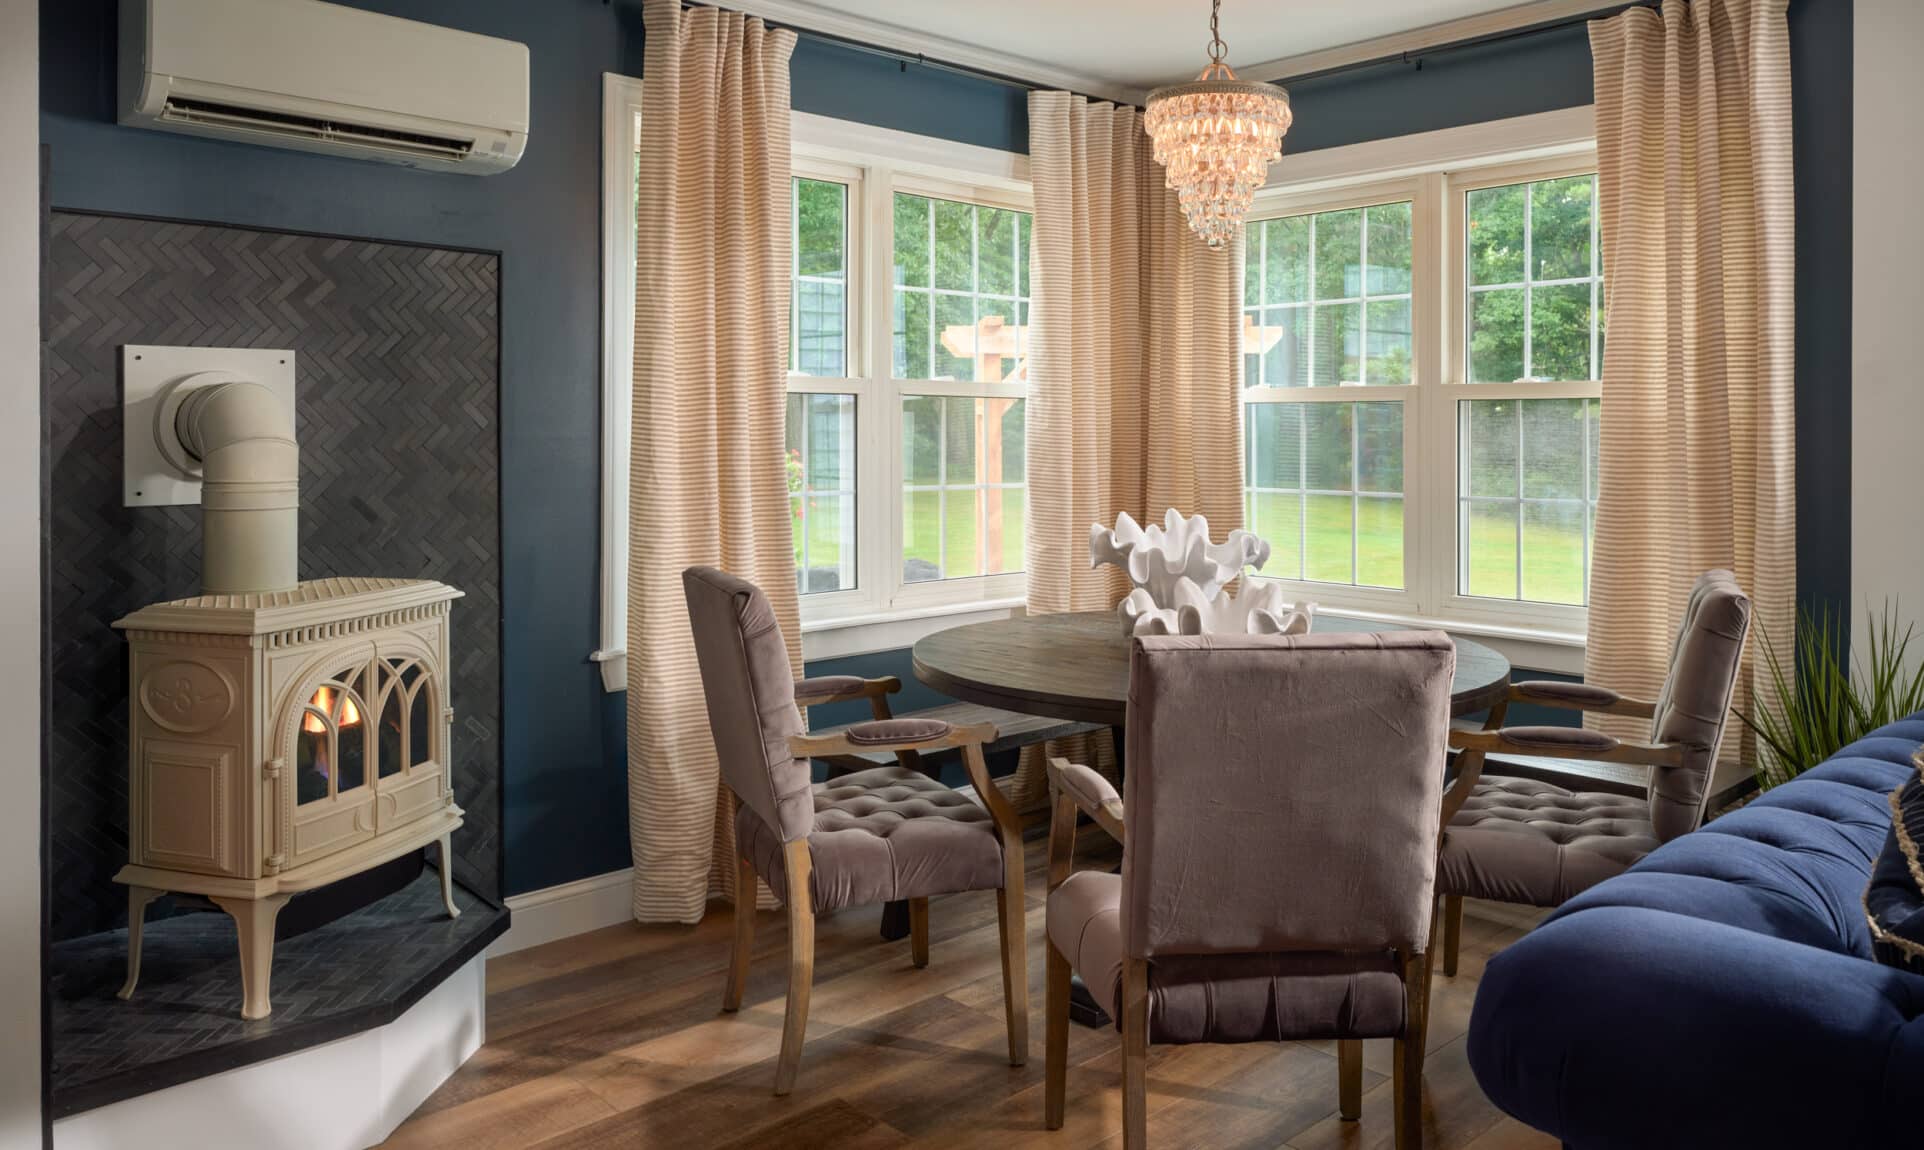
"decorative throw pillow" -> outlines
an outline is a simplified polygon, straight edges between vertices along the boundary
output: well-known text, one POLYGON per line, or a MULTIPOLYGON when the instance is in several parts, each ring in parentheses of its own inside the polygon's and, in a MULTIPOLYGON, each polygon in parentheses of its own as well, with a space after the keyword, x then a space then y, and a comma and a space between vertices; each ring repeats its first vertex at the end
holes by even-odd
POLYGON ((1891 794, 1890 802, 1894 822, 1886 843, 1874 865, 1864 899, 1875 956, 1882 963, 1924 974, 1924 862, 1920 856, 1920 846, 1924 846, 1924 747, 1913 758, 1920 771, 1891 794))

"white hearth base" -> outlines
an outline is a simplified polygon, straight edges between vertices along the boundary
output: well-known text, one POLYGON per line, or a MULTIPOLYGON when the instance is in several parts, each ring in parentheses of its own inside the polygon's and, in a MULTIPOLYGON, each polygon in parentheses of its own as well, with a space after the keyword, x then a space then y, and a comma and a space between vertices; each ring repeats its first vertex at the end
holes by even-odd
POLYGON ((363 1150, 384 1140, 480 1047, 485 1033, 485 955, 477 955, 390 1024, 339 1040, 116 1103, 59 1120, 53 1126, 54 1150, 119 1150, 136 1145, 144 1150, 363 1150))

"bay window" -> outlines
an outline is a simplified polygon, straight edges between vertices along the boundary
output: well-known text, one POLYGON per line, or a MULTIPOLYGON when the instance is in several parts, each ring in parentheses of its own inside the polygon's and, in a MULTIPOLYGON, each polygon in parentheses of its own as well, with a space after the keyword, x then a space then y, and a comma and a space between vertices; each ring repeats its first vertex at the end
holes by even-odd
POLYGON ((1260 195, 1248 226, 1243 290, 1245 511, 1247 526, 1270 541, 1273 555, 1260 576, 1283 581, 1291 594, 1331 609, 1522 631, 1582 635, 1597 492, 1596 453, 1601 420, 1602 278, 1593 160, 1579 152, 1554 159, 1429 171, 1394 181, 1345 187, 1333 179, 1309 194, 1271 188, 1260 195))
MULTIPOLYGON (((1532 666, 1575 670, 1564 653, 1584 635, 1597 492, 1603 280, 1589 111, 1573 110, 1285 157, 1248 218, 1242 291, 1244 522, 1273 546, 1261 576, 1330 611, 1434 623, 1531 647, 1532 666)), ((805 642, 811 658, 903 647, 930 630, 1019 608, 1024 591, 1031 208, 1026 157, 799 113, 794 120, 791 285, 784 463, 805 642)), ((612 76, 606 82, 602 634, 595 658, 611 691, 625 682, 627 472, 639 83, 612 76)))

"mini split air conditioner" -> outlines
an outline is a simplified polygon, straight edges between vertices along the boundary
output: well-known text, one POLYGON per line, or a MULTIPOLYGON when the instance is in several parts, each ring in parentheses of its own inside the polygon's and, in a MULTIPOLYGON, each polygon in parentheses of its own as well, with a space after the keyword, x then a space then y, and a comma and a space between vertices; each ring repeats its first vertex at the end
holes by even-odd
POLYGON ((313 0, 120 0, 120 123, 443 171, 490 174, 513 168, 526 148, 530 69, 526 45, 313 0))

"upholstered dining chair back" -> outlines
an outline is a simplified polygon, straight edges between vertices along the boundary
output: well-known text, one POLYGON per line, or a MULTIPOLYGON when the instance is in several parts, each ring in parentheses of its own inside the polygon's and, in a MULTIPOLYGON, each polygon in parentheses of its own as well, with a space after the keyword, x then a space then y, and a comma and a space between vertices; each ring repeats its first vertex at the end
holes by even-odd
POLYGON ((1290 635, 1137 637, 1132 648, 1124 804, 1128 822, 1120 910, 1127 956, 1427 949, 1455 650, 1443 632, 1397 632, 1290 635))
POLYGON ((1651 742, 1679 744, 1687 748, 1681 765, 1652 767, 1648 786, 1648 801, 1652 823, 1659 839, 1667 842, 1699 826, 1740 669, 1751 618, 1751 602, 1729 570, 1717 569, 1703 574, 1694 586, 1681 621, 1664 685, 1654 707, 1651 742))
POLYGON ((714 568, 697 566, 684 569, 683 582, 711 730, 724 779, 737 796, 786 841, 807 837, 814 823, 814 808, 808 764, 789 755, 788 738, 803 731, 785 641, 769 600, 755 584, 714 568))

